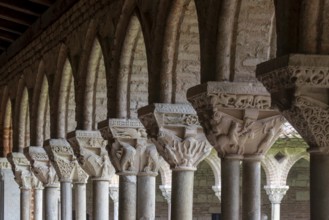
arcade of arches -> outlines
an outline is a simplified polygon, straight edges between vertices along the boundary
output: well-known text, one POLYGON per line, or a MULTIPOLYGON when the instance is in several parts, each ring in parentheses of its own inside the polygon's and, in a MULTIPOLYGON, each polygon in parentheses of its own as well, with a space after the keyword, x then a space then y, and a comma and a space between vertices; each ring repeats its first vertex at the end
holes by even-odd
POLYGON ((183 220, 202 219, 245 220, 281 219, 290 220, 329 220, 329 210, 326 206, 329 202, 329 91, 329 24, 328 19, 329 1, 325 0, 122 0, 79 0, 56 19, 50 19, 51 13, 40 17, 32 27, 0 55, 0 171, 0 219, 9 220, 106 220, 145 220, 162 219, 183 220))

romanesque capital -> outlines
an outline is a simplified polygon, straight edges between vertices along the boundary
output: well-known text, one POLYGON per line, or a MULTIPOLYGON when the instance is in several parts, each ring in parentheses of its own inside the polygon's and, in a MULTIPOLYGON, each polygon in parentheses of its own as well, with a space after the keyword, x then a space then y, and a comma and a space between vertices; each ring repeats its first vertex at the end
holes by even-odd
POLYGON ((109 193, 110 197, 114 203, 117 203, 119 198, 119 187, 117 186, 110 185, 109 189, 109 193))
POLYGON ((219 157, 235 156, 249 158, 261 158, 272 145, 280 134, 282 124, 284 120, 279 111, 276 110, 271 107, 271 99, 270 95, 262 85, 258 83, 216 82, 209 82, 204 84, 196 86, 188 90, 187 97, 197 112, 202 126, 210 143, 214 146, 219 153, 219 157))
POLYGON ((289 188, 289 186, 264 186, 264 188, 266 192, 269 197, 269 201, 270 200, 272 204, 280 204, 281 202, 281 201, 289 188))
POLYGON ((12 169, 11 165, 7 158, 1 157, 0 160, 0 170, 8 169, 12 169))
POLYGON ((164 197, 168 204, 171 204, 171 194, 172 190, 171 186, 165 185, 160 185, 159 187, 162 193, 163 198, 164 197))
POLYGON ((33 183, 33 173, 32 173, 29 161, 26 158, 23 153, 11 153, 7 154, 8 161, 10 162, 15 178, 15 180, 21 189, 32 189, 33 183))
POLYGON ((73 150, 68 142, 64 139, 50 139, 45 142, 44 148, 51 162, 55 169, 60 181, 65 182, 86 183, 88 179, 88 175, 80 166, 76 157, 73 152, 73 150))
POLYGON ((26 157, 30 162, 32 170, 37 179, 41 181, 45 187, 59 187, 59 180, 55 170, 53 166, 50 161, 45 149, 39 146, 29 146, 31 147, 24 148, 24 153, 26 157))
POLYGON ((197 165, 206 157, 210 154, 212 148, 204 135, 202 127, 200 126, 198 118, 192 106, 188 104, 152 104, 138 110, 138 114, 141 121, 145 127, 149 136, 156 146, 159 153, 170 165, 171 169, 180 170, 196 170, 197 165))
POLYGON ((118 175, 157 175, 159 167, 159 163, 160 157, 153 143, 149 141, 144 127, 138 119, 109 119, 108 121, 100 123, 100 128, 102 133, 109 141, 108 149, 111 161, 115 168, 118 175))
POLYGON ((261 81, 271 94, 273 103, 277 105, 280 111, 306 141, 310 147, 310 152, 317 153, 329 153, 328 142, 329 144, 329 137, 327 132, 329 128, 329 69, 329 56, 325 55, 311 55, 292 54, 257 65, 257 78, 261 81))
POLYGON ((215 195, 219 200, 221 203, 221 189, 222 189, 220 185, 216 185, 212 186, 212 188, 213 192, 214 190, 215 195))
POLYGON ((106 151, 107 140, 104 140, 99 131, 91 131, 77 130, 68 134, 68 140, 72 147, 80 165, 88 174, 92 179, 97 180, 104 180, 109 181, 116 171, 110 161, 107 150, 106 151))

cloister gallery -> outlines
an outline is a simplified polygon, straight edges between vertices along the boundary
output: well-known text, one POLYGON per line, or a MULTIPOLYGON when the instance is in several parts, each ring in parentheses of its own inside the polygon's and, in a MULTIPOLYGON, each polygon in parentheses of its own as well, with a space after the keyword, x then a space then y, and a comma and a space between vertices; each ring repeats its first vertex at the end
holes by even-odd
POLYGON ((329 91, 329 0, 0 0, 0 154, 0 220, 113 220, 152 220, 156 219, 189 220, 266 220, 329 220, 329 91))

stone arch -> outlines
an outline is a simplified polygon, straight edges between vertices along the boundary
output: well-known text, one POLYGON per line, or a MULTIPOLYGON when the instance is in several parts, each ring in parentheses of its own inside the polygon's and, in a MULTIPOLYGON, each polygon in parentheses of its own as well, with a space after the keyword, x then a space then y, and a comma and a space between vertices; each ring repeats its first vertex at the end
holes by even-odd
POLYGON ((53 91, 52 90, 53 95, 50 108, 52 113, 51 124, 51 138, 65 138, 67 133, 76 129, 76 118, 75 85, 74 76, 71 64, 68 58, 67 50, 65 46, 62 46, 60 50, 54 84, 52 85, 53 91))
POLYGON ((1 116, 2 134, 2 138, 1 136, 2 142, 2 147, 0 151, 1 152, 1 156, 6 157, 8 153, 12 152, 13 150, 13 122, 12 107, 12 103, 8 95, 8 89, 9 88, 5 87, 3 92, 3 96, 1 106, 2 118, 1 116))
POLYGON ((208 163, 212 170, 214 174, 215 180, 215 186, 217 186, 221 187, 221 161, 217 154, 216 150, 213 149, 211 154, 207 157, 205 159, 206 162, 208 163))
POLYGON ((160 96, 162 102, 175 103, 186 103, 186 92, 188 88, 200 83, 200 42, 198 22, 196 7, 193 0, 187 0, 183 1, 174 1, 170 11, 168 17, 164 40, 163 51, 163 58, 161 76, 161 89, 160 96))
POLYGON ((137 109, 148 104, 148 70, 147 57, 143 34, 141 26, 138 18, 134 13, 131 17, 127 30, 121 54, 118 81, 118 112, 120 118, 137 118, 137 109))
POLYGON ((87 70, 86 77, 81 77, 86 79, 84 88, 83 115, 83 130, 97 130, 97 123, 107 118, 107 86, 106 73, 103 53, 99 41, 96 39, 93 44, 90 54, 87 66, 87 70))
POLYGON ((30 117, 29 110, 30 112, 29 103, 29 94, 23 78, 21 78, 18 83, 18 89, 15 100, 15 110, 13 126, 14 130, 13 131, 13 141, 14 151, 17 152, 23 152, 23 148, 24 148, 30 145, 30 117))
POLYGON ((39 65, 38 73, 36 81, 36 86, 34 87, 33 98, 33 109, 32 113, 33 117, 31 124, 31 145, 36 146, 42 146, 44 141, 50 138, 50 116, 49 93, 49 86, 47 77, 45 73, 45 69, 43 59, 39 65))

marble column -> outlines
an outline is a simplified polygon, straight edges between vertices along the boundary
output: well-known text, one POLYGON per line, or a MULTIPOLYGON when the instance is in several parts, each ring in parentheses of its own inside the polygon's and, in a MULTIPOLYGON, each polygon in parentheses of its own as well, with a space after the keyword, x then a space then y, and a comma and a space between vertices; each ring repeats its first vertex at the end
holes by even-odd
POLYGON ((107 141, 103 139, 99 131, 92 131, 76 130, 76 131, 69 133, 67 137, 78 159, 79 163, 92 180, 93 188, 93 220, 103 220, 105 216, 109 216, 109 182, 115 172, 115 170, 110 161, 106 147, 107 141))
POLYGON ((7 156, 8 160, 11 164, 13 172, 14 172, 15 180, 18 184, 20 188, 20 214, 21 212, 20 219, 23 220, 30 220, 31 208, 30 210, 31 199, 31 195, 32 183, 33 173, 32 173, 29 161, 26 158, 23 153, 9 153, 7 156))
POLYGON ((74 183, 74 199, 75 215, 75 219, 78 220, 86 220, 87 210, 87 205, 86 201, 87 197, 86 190, 86 183, 84 182, 80 183, 76 182, 78 183, 74 183))
POLYGON ((329 55, 316 55, 290 54, 283 57, 280 57, 258 65, 256 70, 257 78, 261 81, 271 94, 273 103, 277 105, 284 116, 303 138, 309 146, 310 158, 310 193, 311 215, 311 220, 329 219, 329 209, 325 206, 329 201, 329 190, 325 187, 329 182, 329 146, 329 137, 328 133, 329 121, 329 80, 329 55))
POLYGON ((139 120, 114 119, 109 119, 108 121, 100 123, 99 126, 104 137, 108 139, 111 144, 108 148, 111 160, 119 176, 119 219, 127 220, 144 219, 155 219, 155 177, 158 173, 159 163, 160 158, 154 145, 147 139, 147 135, 143 126, 139 120))
POLYGON ((167 202, 168 206, 168 220, 171 220, 171 184, 170 186, 166 185, 160 185, 159 187, 161 191, 163 196, 167 202))
POLYGON ((32 146, 24 148, 24 153, 26 157, 30 162, 32 170, 36 178, 43 184, 44 190, 44 197, 45 195, 44 204, 44 220, 58 220, 58 211, 59 189, 60 185, 59 182, 58 177, 54 168, 50 161, 48 156, 45 150, 40 146, 32 146))
POLYGON ((119 212, 119 200, 118 202, 119 196, 119 187, 118 185, 114 186, 115 185, 110 185, 109 189, 109 193, 110 197, 113 202, 114 206, 113 209, 114 214, 113 212, 113 220, 118 220, 119 212))
POLYGON ((242 219, 249 220, 260 219, 260 159, 254 160, 252 158, 261 158, 268 150, 280 135, 283 118, 275 108, 271 106, 271 99, 270 95, 262 85, 258 83, 229 82, 208 82, 208 83, 188 89, 188 99, 196 110, 200 118, 200 123, 204 128, 208 139, 218 152, 218 154, 222 159, 222 185, 223 189, 222 194, 222 215, 224 220, 239 219, 239 214, 240 210, 239 205, 239 175, 240 177, 239 165, 240 161, 244 158, 243 183, 243 208, 242 219))
POLYGON ((34 220, 43 220, 43 192, 44 188, 42 182, 34 175, 33 174, 32 182, 32 186, 34 193, 34 220))
POLYGON ((272 208, 271 211, 271 220, 280 220, 280 205, 281 201, 289 188, 289 186, 282 186, 271 185, 267 186, 264 186, 264 188, 268 196, 271 203, 272 208))
POLYGON ((192 106, 188 104, 154 104, 142 108, 138 110, 138 115, 141 121, 144 125, 149 136, 155 144, 160 155, 169 163, 172 170, 172 186, 171 219, 176 220, 191 220, 193 217, 193 193, 194 173, 197 169, 197 165, 206 157, 210 154, 212 148, 204 135, 202 127, 199 124, 198 118, 192 106))
POLYGON ((84 183, 88 178, 88 174, 81 168, 75 155, 69 143, 64 139, 52 139, 45 141, 44 148, 59 178, 60 182, 61 208, 60 212, 61 220, 72 220, 72 207, 73 203, 72 188, 72 183, 76 182, 80 183, 84 183))

